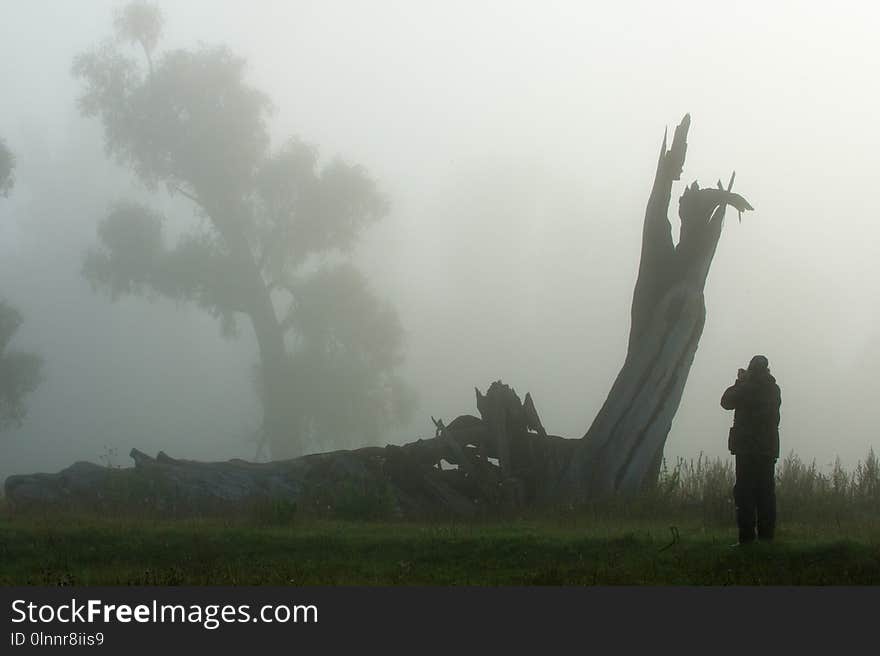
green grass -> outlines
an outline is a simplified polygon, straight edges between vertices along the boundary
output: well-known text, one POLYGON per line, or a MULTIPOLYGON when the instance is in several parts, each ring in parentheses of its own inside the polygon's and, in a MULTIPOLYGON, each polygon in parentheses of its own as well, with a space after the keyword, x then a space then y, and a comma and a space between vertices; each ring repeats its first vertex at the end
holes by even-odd
POLYGON ((828 474, 790 454, 777 466, 778 534, 774 544, 731 549, 736 538, 731 491, 734 476, 731 459, 678 460, 671 468, 664 465, 657 487, 636 498, 613 498, 582 507, 490 522, 418 523, 388 521, 350 521, 350 514, 374 515, 368 507, 356 504, 331 520, 306 516, 292 504, 270 503, 242 509, 236 517, 200 519, 48 514, 15 515, 0 503, 0 584, 69 585, 557 585, 627 584, 648 585, 798 585, 861 584, 880 585, 880 463, 873 451, 850 472, 836 463, 828 474), (679 539, 673 543, 671 526, 675 526, 679 539))
POLYGON ((680 539, 673 545, 668 522, 656 520, 601 521, 572 513, 551 519, 515 520, 497 523, 433 524, 296 520, 288 525, 211 519, 162 521, 85 518, 0 516, 0 585, 17 585, 553 585, 634 584, 639 585, 880 584, 880 522, 826 527, 815 525, 781 526, 776 543, 733 549, 734 528, 708 527, 694 521, 676 524, 680 539))

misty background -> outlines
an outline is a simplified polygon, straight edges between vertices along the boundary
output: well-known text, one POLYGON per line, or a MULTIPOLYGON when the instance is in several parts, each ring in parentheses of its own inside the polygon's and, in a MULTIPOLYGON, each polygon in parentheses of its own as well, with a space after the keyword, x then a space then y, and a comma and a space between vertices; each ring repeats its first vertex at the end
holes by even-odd
MULTIPOLYGON (((880 98, 875 85, 880 9, 861 4, 741 3, 716 7, 704 3, 454 2, 206 2, 164 3, 166 48, 224 43, 249 61, 248 80, 270 96, 276 109, 269 123, 274 145, 295 134, 319 147, 323 159, 338 155, 364 166, 393 203, 391 214, 367 232, 354 257, 374 289, 397 308, 405 333, 406 361, 399 371, 417 391, 419 403, 411 424, 387 431, 387 443, 434 435, 430 415, 447 419, 475 411, 474 390, 500 378, 523 394, 530 390, 549 433, 580 438, 604 400, 625 355, 643 216, 665 126, 674 126, 686 111, 693 115, 687 163, 674 197, 694 178, 707 187, 737 171, 735 188, 757 208, 739 223, 730 211, 706 289, 708 321, 667 446, 667 457, 725 454, 730 415, 719 407, 720 394, 754 353, 765 353, 782 389, 781 449, 825 465, 837 455, 849 465, 877 444, 880 409, 872 397, 874 374, 880 364, 878 225, 869 199, 880 164, 880 98)), ((0 205, 0 295, 18 307, 25 319, 13 345, 43 355, 45 381, 28 400, 29 413, 20 429, 0 433, 0 475, 60 469, 79 459, 128 465, 129 448, 205 460, 255 456, 260 409, 252 381, 257 346, 246 322, 237 340, 224 339, 216 321, 193 305, 126 297, 112 303, 81 276, 83 252, 95 243, 97 222, 122 198, 151 198, 132 174, 106 157, 99 122, 82 118, 75 107, 81 86, 70 74, 72 58, 110 35, 116 1, 68 2, 4 0, 2 11, 0 134, 17 158, 15 189, 0 205)), ((168 218, 187 223, 192 217, 168 199, 168 218)))

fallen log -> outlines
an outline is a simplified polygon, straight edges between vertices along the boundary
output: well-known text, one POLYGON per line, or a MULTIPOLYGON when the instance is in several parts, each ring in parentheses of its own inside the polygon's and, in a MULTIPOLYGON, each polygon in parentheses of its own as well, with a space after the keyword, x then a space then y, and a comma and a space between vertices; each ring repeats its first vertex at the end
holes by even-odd
POLYGON ((134 467, 121 469, 80 462, 56 474, 37 474, 9 477, 4 485, 7 502, 18 511, 38 506, 106 512, 155 512, 170 516, 223 513, 264 504, 292 504, 305 513, 319 515, 391 516, 403 518, 451 516, 468 517, 516 509, 534 502, 541 494, 541 481, 552 480, 560 473, 573 441, 530 430, 538 416, 529 396, 527 412, 513 389, 497 380, 484 395, 478 393, 479 406, 486 416, 461 415, 438 431, 439 435, 398 446, 374 447, 310 455, 286 461, 255 463, 237 459, 221 462, 204 462, 172 458, 162 451, 154 458, 134 448, 130 452, 134 467))

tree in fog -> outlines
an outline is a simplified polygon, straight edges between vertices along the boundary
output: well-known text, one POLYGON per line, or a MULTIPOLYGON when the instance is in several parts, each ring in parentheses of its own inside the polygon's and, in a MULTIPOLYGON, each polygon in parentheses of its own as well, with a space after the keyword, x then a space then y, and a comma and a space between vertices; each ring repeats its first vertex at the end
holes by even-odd
POLYGON ((18 310, 4 301, 0 300, 0 430, 20 426, 26 413, 25 398, 36 389, 42 379, 41 373, 42 361, 37 354, 21 352, 9 348, 10 343, 22 322, 22 317, 18 310))
POLYGON ((154 193, 163 189, 188 200, 198 221, 171 245, 164 234, 165 216, 145 205, 119 202, 98 226, 99 244, 85 255, 84 275, 113 298, 129 293, 193 302, 219 319, 225 335, 235 335, 237 317, 245 316, 254 330, 260 355, 257 389, 263 406, 263 438, 274 458, 296 456, 315 442, 362 441, 376 436, 380 427, 405 418, 413 403, 411 392, 393 372, 402 359, 402 331, 395 310, 375 296, 362 276, 346 260, 365 229, 388 213, 389 202, 363 168, 339 159, 322 163, 315 148, 296 137, 272 150, 266 122, 272 106, 268 97, 246 81, 246 62, 222 46, 158 51, 164 20, 155 6, 135 1, 116 14, 116 38, 74 58, 73 73, 84 83, 78 105, 84 115, 101 119, 107 152, 132 171, 154 193), (124 45, 136 46, 133 55, 124 45))
MULTIPOLYGON (((34 391, 41 381, 42 360, 37 354, 15 351, 10 348, 10 343, 22 323, 22 316, 17 309, 0 299, 0 430, 20 426, 26 412, 24 401, 27 395, 34 391)), ((4 142, 0 139, 0 194, 6 196, 12 188, 13 182, 14 157, 4 142)))
POLYGON ((8 148, 3 140, 0 140, 0 193, 3 197, 7 196, 13 185, 14 181, 13 171, 15 162, 14 156, 8 148))
POLYGON ((378 443, 390 421, 406 422, 415 404, 413 391, 393 371, 402 360, 401 348, 402 330, 395 309, 372 293, 365 280, 352 265, 344 265, 323 269, 304 279, 297 289, 297 309, 290 317, 291 328, 297 344, 288 359, 290 385, 289 400, 291 416, 299 434, 316 447, 323 436, 333 436, 335 445, 352 447, 378 443))

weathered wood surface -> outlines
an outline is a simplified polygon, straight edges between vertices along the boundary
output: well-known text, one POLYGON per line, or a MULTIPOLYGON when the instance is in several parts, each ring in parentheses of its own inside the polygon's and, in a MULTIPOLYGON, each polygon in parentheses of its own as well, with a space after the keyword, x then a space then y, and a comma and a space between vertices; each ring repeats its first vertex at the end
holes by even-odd
POLYGON ((295 504, 298 510, 315 515, 394 516, 407 518, 441 516, 474 516, 521 508, 546 496, 545 482, 556 480, 569 459, 573 441, 545 434, 530 396, 524 405, 513 390, 500 382, 493 383, 485 395, 476 392, 483 417, 463 415, 446 425, 437 420, 437 436, 399 446, 373 447, 311 455, 284 461, 255 463, 239 460, 208 462, 174 459, 161 452, 155 459, 135 449, 130 451, 135 466, 119 470, 81 461, 61 472, 8 477, 4 489, 9 504, 16 509, 44 507, 106 511, 155 511, 169 516, 222 513, 274 504, 295 504))
POLYGON ((612 494, 633 493, 656 480, 665 443, 682 395, 706 320, 704 287, 722 230, 726 206, 731 204, 740 212, 753 209, 743 197, 732 192, 733 175, 727 188, 700 189, 696 182, 686 188, 679 202, 681 228, 679 242, 674 245, 668 213, 672 183, 680 178, 686 153, 690 116, 686 115, 675 131, 671 148, 664 137, 654 183, 646 210, 639 272, 633 295, 630 338, 626 358, 605 402, 582 441, 578 444, 557 496, 577 500, 612 494))

